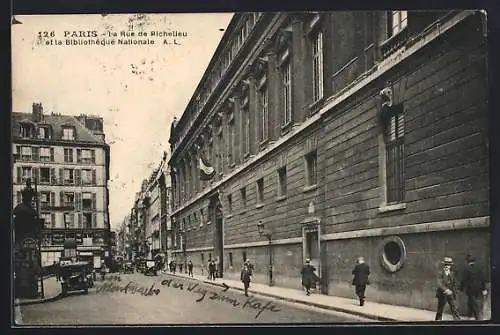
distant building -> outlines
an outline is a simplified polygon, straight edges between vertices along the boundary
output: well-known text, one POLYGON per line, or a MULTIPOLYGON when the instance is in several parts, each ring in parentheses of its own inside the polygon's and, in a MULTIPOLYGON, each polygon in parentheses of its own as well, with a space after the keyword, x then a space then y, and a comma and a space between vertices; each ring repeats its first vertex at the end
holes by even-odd
POLYGON ((165 152, 160 163, 160 166, 152 172, 148 179, 143 180, 141 187, 141 191, 136 194, 136 199, 132 212, 132 216, 137 218, 137 224, 135 230, 134 244, 137 248, 138 254, 149 259, 154 257, 159 254, 169 260, 173 241, 173 236, 170 223, 171 193, 170 182, 170 175, 168 171, 167 156, 165 152))
POLYGON ((181 118, 172 124, 170 164, 174 207, 171 217, 177 245, 175 252, 179 259, 191 258, 196 267, 205 266, 209 258, 218 259, 223 277, 239 279, 239 269, 247 257, 255 264, 254 283, 270 283, 269 262, 271 258, 274 285, 300 289, 299 272, 307 257, 319 271, 322 294, 352 297, 351 272, 357 257, 363 255, 372 268, 370 295, 372 301, 430 309, 435 309, 435 276, 439 262, 445 256, 454 257, 459 270, 467 253, 472 253, 488 269, 490 252, 487 49, 485 15, 480 11, 366 11, 314 13, 235 13, 181 118), (259 222, 272 239, 270 244, 258 230, 259 222))
POLYGON ((110 155, 109 146, 105 141, 105 135, 103 131, 103 118, 85 115, 75 116, 55 114, 45 115, 41 103, 34 103, 32 113, 12 113, 12 133, 13 137, 12 148, 14 154, 13 173, 13 207, 21 202, 21 190, 28 178, 37 183, 40 215, 45 222, 42 243, 42 265, 49 265, 61 257, 65 240, 75 240, 77 245, 77 251, 82 258, 104 257, 109 254, 109 214, 108 210, 109 198, 108 186, 110 155))

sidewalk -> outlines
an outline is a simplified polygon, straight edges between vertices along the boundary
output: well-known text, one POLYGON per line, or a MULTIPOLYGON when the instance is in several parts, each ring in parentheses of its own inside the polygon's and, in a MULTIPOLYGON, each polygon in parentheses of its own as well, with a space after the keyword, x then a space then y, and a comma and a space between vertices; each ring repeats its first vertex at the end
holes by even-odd
MULTIPOLYGON (((435 311, 423 310, 407 307, 390 305, 367 301, 363 307, 359 306, 359 300, 319 294, 314 294, 307 296, 303 291, 294 289, 279 287, 270 287, 264 284, 252 283, 248 292, 281 300, 290 301, 296 303, 308 305, 320 308, 342 312, 378 321, 407 322, 434 322, 435 315, 435 311)), ((217 279, 214 281, 207 280, 206 276, 196 275, 190 278, 187 274, 175 272, 177 273, 164 272, 174 276, 194 279, 209 284, 223 287, 222 282, 232 289, 243 291, 243 286, 241 282, 228 279, 217 279)), ((443 321, 453 321, 452 317, 448 314, 443 314, 443 321)))
POLYGON ((15 305, 28 305, 47 302, 57 300, 60 296, 62 292, 60 282, 57 282, 55 276, 52 276, 43 278, 44 292, 44 298, 40 298, 30 299, 23 298, 15 299, 15 305))

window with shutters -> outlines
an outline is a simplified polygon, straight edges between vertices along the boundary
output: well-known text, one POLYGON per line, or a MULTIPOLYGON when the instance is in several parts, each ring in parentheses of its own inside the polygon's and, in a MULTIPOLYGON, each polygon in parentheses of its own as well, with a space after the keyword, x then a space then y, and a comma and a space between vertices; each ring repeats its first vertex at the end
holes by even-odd
POLYGON ((314 151, 305 155, 306 167, 306 180, 307 186, 312 186, 317 184, 317 153, 318 152, 314 151))
POLYGON ((73 184, 74 182, 74 169, 63 169, 63 179, 65 184, 73 184))
POLYGON ((244 187, 240 189, 241 202, 242 210, 244 211, 246 209, 247 203, 246 188, 244 187))
POLYGON ((50 205, 51 201, 51 192, 49 191, 41 191, 40 194, 40 203, 41 207, 47 207, 50 205))
POLYGON ((250 122, 249 101, 248 96, 247 96, 243 99, 241 108, 242 120, 242 132, 243 152, 244 156, 247 157, 250 153, 250 122))
POLYGON ((40 167, 40 183, 50 183, 51 179, 51 169, 49 168, 44 167, 40 167))
POLYGON ((38 131, 38 139, 48 139, 50 138, 50 134, 49 129, 47 126, 39 126, 38 131))
POLYGON ((22 146, 21 149, 21 159, 27 161, 31 160, 32 158, 32 148, 28 146, 22 146))
POLYGON ((228 213, 231 214, 233 210, 232 207, 232 194, 228 194, 227 197, 228 213))
POLYGON ((62 139, 65 140, 74 140, 75 138, 74 132, 75 132, 74 128, 72 127, 63 127, 63 134, 62 139))
POLYGON ((31 160, 34 161, 39 161, 40 159, 40 148, 38 147, 31 147, 31 153, 32 151, 31 160))
POLYGON ((83 224, 84 228, 93 228, 93 216, 91 212, 84 212, 83 215, 83 224))
POLYGON ((283 168, 278 169, 278 197, 285 197, 287 194, 287 174, 286 167, 281 167, 283 168))
POLYGON ((63 197, 63 203, 62 205, 66 207, 72 207, 74 206, 75 198, 75 193, 73 192, 64 192, 63 197))
POLYGON ((388 37, 391 37, 399 33, 404 30, 407 26, 408 22, 407 17, 407 11, 391 11, 390 13, 389 11, 388 22, 388 37))
POLYGON ((46 213, 40 213, 40 218, 44 220, 44 224, 43 227, 46 228, 50 228, 52 225, 52 217, 51 213, 50 213, 44 212, 46 213))
POLYGON ((280 56, 280 67, 281 83, 282 115, 282 127, 288 126, 292 121, 292 75, 291 71, 292 71, 290 58, 288 50, 285 50, 280 56))
POLYGON ((93 184, 92 183, 92 170, 88 169, 82 169, 81 172, 81 180, 82 184, 87 185, 93 184))
POLYGON ((228 162, 229 166, 234 166, 235 160, 234 158, 235 154, 235 123, 234 118, 232 113, 231 112, 231 117, 229 122, 228 125, 228 162))
POLYGON ((32 180, 32 168, 30 167, 22 167, 21 170, 21 182, 24 183, 29 179, 32 180))
POLYGON ((84 192, 83 194, 82 192, 82 209, 85 210, 92 210, 92 193, 88 192, 84 192))
POLYGON ((387 204, 396 203, 404 201, 405 193, 404 180, 404 115, 402 105, 400 105, 391 107, 391 115, 387 118, 386 125, 385 143, 386 149, 386 200, 387 204))
POLYGON ((258 107, 260 123, 259 139, 261 143, 266 141, 268 138, 269 113, 268 104, 268 88, 266 76, 265 75, 259 80, 258 93, 258 107))
POLYGON ((73 228, 74 226, 74 218, 73 213, 64 213, 64 227, 67 228, 73 228))
POLYGON ((84 163, 95 163, 95 152, 94 150, 86 149, 82 149, 81 152, 81 162, 84 163))
POLYGON ((323 66, 323 36, 322 32, 316 32, 312 37, 312 43, 313 77, 313 102, 316 102, 323 98, 323 87, 324 77, 323 66))
POLYGON ((73 149, 71 148, 64 148, 64 162, 68 162, 73 163, 73 149))
POLYGON ((257 180, 257 205, 259 205, 264 203, 264 178, 259 178, 261 179, 257 180))
POLYGON ((49 147, 41 147, 40 150, 40 160, 43 161, 52 161, 53 154, 51 154, 51 148, 49 147))
POLYGON ((33 127, 31 124, 25 123, 24 124, 20 124, 20 134, 19 132, 20 137, 26 138, 30 138, 32 135, 33 131, 33 127))

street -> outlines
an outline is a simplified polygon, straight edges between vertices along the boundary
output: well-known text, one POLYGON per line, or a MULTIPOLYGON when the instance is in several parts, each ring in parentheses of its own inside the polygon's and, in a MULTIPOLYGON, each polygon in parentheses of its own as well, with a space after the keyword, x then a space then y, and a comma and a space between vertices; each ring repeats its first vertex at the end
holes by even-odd
POLYGON ((258 296, 245 297, 242 292, 230 288, 226 289, 206 284, 193 280, 162 274, 151 277, 136 273, 134 274, 110 274, 105 281, 98 280, 87 295, 77 292, 57 301, 20 307, 21 317, 15 317, 23 325, 131 324, 212 324, 235 323, 247 324, 262 323, 327 323, 368 321, 361 318, 338 312, 322 310, 317 308, 258 296))

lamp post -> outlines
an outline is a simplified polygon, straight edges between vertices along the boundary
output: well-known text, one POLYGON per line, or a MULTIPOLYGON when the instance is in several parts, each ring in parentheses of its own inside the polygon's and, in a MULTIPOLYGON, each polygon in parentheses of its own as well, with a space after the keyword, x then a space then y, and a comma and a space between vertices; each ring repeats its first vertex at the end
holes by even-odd
POLYGON ((269 263, 268 267, 269 275, 269 286, 273 286, 274 285, 273 278, 273 272, 272 251, 272 232, 264 229, 264 224, 261 219, 257 225, 258 232, 261 237, 263 236, 267 238, 269 243, 268 245, 269 247, 269 263))

